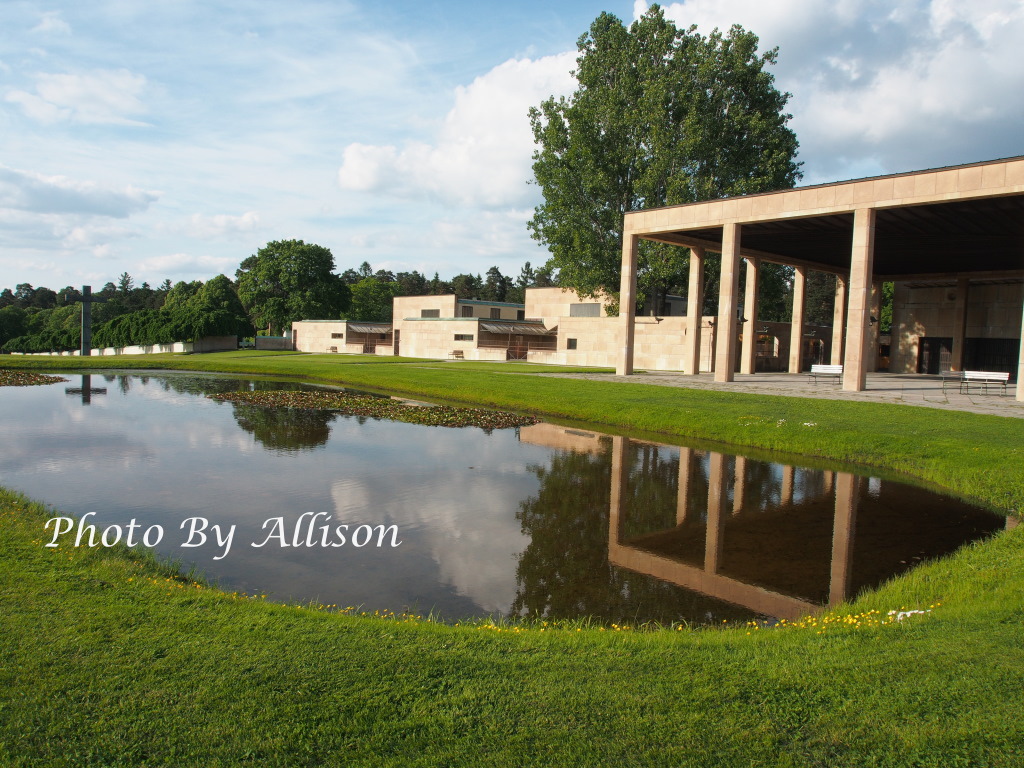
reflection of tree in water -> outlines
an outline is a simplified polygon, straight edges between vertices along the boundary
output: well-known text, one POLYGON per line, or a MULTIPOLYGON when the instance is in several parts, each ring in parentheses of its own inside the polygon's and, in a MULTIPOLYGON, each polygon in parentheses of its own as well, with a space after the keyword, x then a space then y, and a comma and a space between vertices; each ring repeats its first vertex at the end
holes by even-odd
MULTIPOLYGON (((626 539, 649 532, 675 527, 678 501, 679 462, 678 449, 653 444, 628 442, 626 448, 626 459, 631 469, 623 502, 624 506, 623 534, 626 539)), ((694 491, 692 482, 688 490, 691 495, 694 491)))
MULTIPOLYGON (((610 446, 601 454, 561 452, 553 455, 549 466, 531 465, 530 469, 541 482, 537 495, 521 503, 517 516, 530 543, 520 556, 517 568, 517 594, 509 612, 514 614, 550 618, 593 617, 607 623, 669 622, 681 620, 710 623, 750 618, 752 613, 656 579, 611 565, 608 560, 611 453, 610 446)), ((673 526, 678 486, 678 455, 673 448, 627 443, 626 459, 634 474, 627 486, 625 503, 626 519, 645 531, 673 526)))
POLYGON ((169 376, 158 379, 164 390, 184 394, 203 395, 244 391, 256 391, 291 390, 307 389, 310 387, 294 382, 249 380, 220 377, 169 376))
POLYGON ((314 449, 327 443, 330 435, 330 425, 338 415, 330 411, 287 408, 269 408, 244 404, 232 404, 234 417, 241 428, 250 434, 267 449, 287 453, 314 449))

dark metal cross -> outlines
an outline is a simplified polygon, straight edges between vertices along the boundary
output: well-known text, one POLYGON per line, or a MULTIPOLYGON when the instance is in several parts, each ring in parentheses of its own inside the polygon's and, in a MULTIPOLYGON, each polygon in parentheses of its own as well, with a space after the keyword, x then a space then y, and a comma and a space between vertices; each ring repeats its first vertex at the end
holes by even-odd
POLYGON ((92 296, 91 291, 91 286, 87 285, 83 285, 82 290, 82 297, 80 300, 82 304, 81 329, 81 337, 80 352, 81 356, 89 356, 91 353, 91 304, 93 303, 106 301, 106 299, 92 296))
POLYGON ((64 388, 67 395, 81 395, 82 403, 85 405, 91 404, 91 394, 107 394, 107 388, 95 388, 91 387, 91 374, 81 374, 82 384, 81 388, 70 387, 64 388))

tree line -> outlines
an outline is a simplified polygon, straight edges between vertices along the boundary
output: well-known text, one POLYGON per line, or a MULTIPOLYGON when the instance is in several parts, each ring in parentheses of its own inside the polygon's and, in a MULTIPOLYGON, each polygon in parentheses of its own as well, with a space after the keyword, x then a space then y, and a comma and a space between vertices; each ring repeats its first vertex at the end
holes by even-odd
MULTIPOLYGON (((165 281, 155 288, 145 281, 139 286, 128 272, 92 294, 93 346, 118 347, 192 341, 207 336, 230 335, 251 337, 259 330, 270 335, 281 334, 296 319, 340 319, 387 322, 392 319, 392 299, 397 296, 457 294, 460 298, 523 303, 526 288, 555 285, 550 267, 533 268, 527 261, 516 278, 503 275, 495 265, 485 275, 459 274, 445 281, 436 273, 430 278, 417 271, 395 273, 385 269, 375 270, 366 262, 337 274, 330 249, 298 240, 272 241, 241 263, 233 280, 222 274, 207 281, 165 281)), ((76 350, 80 345, 82 291, 69 285, 59 291, 24 283, 0 291, 0 348, 5 352, 40 352, 76 350)))

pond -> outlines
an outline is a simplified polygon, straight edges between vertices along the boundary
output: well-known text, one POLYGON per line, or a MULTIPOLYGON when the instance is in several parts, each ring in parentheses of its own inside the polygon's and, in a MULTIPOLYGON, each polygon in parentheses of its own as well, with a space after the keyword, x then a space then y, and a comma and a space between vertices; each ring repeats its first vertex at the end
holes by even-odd
MULTIPOLYGON (((96 526, 97 538, 108 526, 163 533, 155 550, 193 566, 225 589, 274 599, 436 615, 448 620, 495 615, 528 615, 556 619, 588 616, 605 623, 717 623, 767 617, 792 618, 843 599, 1006 526, 1005 517, 914 486, 853 473, 784 465, 688 446, 666 445, 545 423, 509 429, 431 427, 314 410, 278 409, 210 400, 206 394, 313 386, 188 374, 77 376, 67 384, 0 389, 6 439, 0 446, 0 482, 96 526)), ((54 539, 57 523, 41 533, 41 542, 73 547, 78 527, 54 539)))

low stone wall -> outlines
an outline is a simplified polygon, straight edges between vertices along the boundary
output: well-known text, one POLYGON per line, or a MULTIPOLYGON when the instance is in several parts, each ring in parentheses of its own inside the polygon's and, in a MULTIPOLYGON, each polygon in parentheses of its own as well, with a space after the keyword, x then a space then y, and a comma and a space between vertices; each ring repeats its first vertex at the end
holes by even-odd
POLYGON ((257 336, 255 339, 255 349, 260 350, 292 350, 292 339, 287 337, 273 337, 257 336))
MULTIPOLYGON (((137 345, 122 347, 94 348, 90 351, 92 356, 106 356, 152 354, 169 353, 194 353, 231 350, 237 349, 238 344, 236 336, 223 336, 221 337, 206 337, 195 342, 178 342, 166 344, 146 345, 137 345)), ((71 351, 28 353, 34 355, 57 356, 81 356, 80 350, 71 351)))

